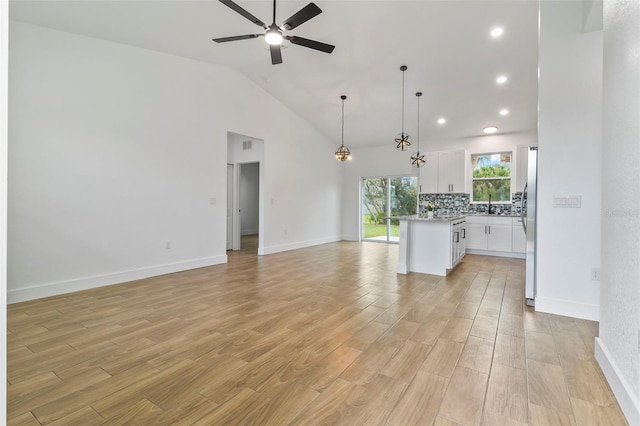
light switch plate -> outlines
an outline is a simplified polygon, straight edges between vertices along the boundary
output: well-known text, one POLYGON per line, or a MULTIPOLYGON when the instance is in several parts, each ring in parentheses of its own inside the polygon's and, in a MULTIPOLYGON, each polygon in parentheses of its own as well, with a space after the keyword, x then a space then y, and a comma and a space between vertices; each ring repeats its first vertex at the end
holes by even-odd
POLYGON ((569 196, 554 196, 553 208, 581 208, 581 195, 571 195, 569 196))

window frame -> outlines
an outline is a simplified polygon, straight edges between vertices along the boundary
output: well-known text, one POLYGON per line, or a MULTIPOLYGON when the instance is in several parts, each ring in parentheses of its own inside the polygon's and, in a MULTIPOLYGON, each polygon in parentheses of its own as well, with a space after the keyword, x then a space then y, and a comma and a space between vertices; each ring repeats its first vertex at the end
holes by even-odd
POLYGON ((485 200, 474 200, 474 181, 493 180, 509 180, 509 199, 504 201, 492 201, 491 204, 506 204, 504 205, 512 204, 512 195, 513 171, 513 150, 504 150, 502 151, 495 151, 471 153, 469 158, 471 165, 470 170, 471 178, 470 197, 469 204, 486 204, 489 202, 485 200), (509 170, 510 172, 508 177, 499 177, 474 178, 473 156, 482 156, 501 155, 503 154, 509 154, 510 158, 509 165, 509 170))

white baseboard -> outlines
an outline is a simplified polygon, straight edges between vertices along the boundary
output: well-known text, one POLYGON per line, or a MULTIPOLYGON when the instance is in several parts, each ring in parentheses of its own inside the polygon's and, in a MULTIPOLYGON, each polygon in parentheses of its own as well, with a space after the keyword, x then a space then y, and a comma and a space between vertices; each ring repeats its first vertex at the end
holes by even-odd
POLYGON ((242 236, 251 235, 255 235, 259 233, 258 229, 244 229, 246 230, 242 230, 241 233, 242 236))
POLYGON ((587 304, 564 300, 548 298, 536 296, 535 301, 535 310, 541 312, 554 314, 595 321, 599 321, 600 306, 598 305, 587 304))
POLYGON ((7 302, 10 304, 78 291, 121 283, 162 275, 213 265, 227 263, 227 254, 224 255, 190 260, 186 261, 154 266, 150 267, 76 279, 65 281, 45 284, 23 288, 7 290, 7 302))
POLYGON ((621 373, 606 347, 605 343, 600 338, 596 338, 595 347, 595 357, 615 396, 630 426, 631 425, 640 425, 640 402, 637 395, 635 395, 625 378, 621 373))
POLYGON ((487 250, 469 249, 467 248, 465 252, 468 254, 481 255, 488 256, 503 257, 512 258, 525 259, 526 255, 523 253, 510 252, 492 251, 487 250))
POLYGON ((266 255, 286 251, 309 247, 317 245, 340 241, 343 239, 337 236, 316 239, 284 244, 266 247, 258 250, 258 255, 266 255))

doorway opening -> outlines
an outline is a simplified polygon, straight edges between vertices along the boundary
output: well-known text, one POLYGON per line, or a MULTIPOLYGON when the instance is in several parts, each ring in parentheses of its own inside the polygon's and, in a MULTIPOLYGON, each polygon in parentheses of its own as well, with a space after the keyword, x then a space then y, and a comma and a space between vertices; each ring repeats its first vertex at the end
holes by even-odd
POLYGON ((262 179, 264 159, 264 142, 259 139, 235 133, 228 132, 227 137, 228 152, 227 150, 227 250, 240 251, 250 250, 254 253, 263 254, 264 241, 263 224, 263 205, 264 201, 262 179))
POLYGON ((240 224, 240 245, 242 250, 254 250, 257 254, 259 235, 259 162, 239 164, 239 175, 240 179, 239 184, 239 202, 240 224))
POLYGON ((363 178, 361 182, 361 232, 362 240, 392 243, 399 243, 399 220, 391 218, 397 216, 412 215, 416 213, 417 207, 417 177, 376 177, 372 178, 363 178))

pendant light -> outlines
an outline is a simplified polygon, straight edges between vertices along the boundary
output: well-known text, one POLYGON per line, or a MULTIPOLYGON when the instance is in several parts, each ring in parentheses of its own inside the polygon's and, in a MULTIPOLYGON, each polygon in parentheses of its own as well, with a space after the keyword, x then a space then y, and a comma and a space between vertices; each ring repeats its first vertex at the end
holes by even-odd
POLYGON ((422 96, 422 92, 416 92, 416 96, 418 100, 418 119, 417 142, 417 150, 411 157, 411 163, 413 167, 419 168, 423 166, 426 162, 424 153, 420 152, 420 111, 420 97, 422 96))
POLYGON ((350 151, 344 144, 344 101, 348 98, 344 95, 341 96, 342 104, 342 139, 341 146, 336 150, 335 155, 336 158, 341 161, 351 160, 351 156, 350 151))
POLYGON ((404 74, 407 69, 407 65, 404 65, 399 68, 402 72, 403 77, 402 78, 402 123, 401 132, 394 140, 396 145, 396 149, 403 151, 407 150, 411 145, 408 134, 404 133, 404 101, 405 85, 404 74))

